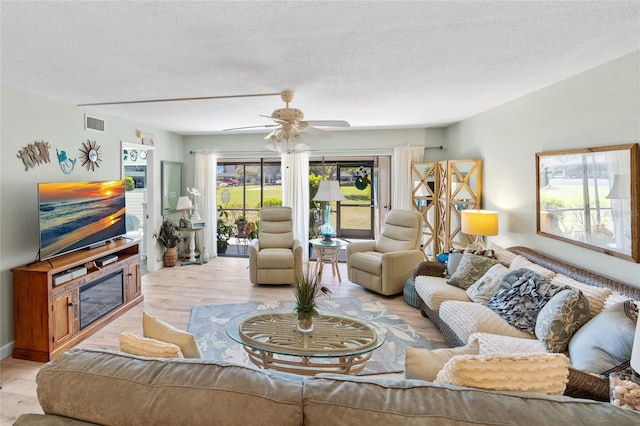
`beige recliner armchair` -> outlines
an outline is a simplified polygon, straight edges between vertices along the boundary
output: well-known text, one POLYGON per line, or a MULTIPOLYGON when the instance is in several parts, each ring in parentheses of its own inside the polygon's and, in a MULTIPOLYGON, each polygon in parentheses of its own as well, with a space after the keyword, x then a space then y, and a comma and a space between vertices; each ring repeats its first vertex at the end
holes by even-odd
POLYGON ((253 240, 249 245, 250 273, 250 281, 255 284, 293 284, 296 276, 300 275, 302 268, 302 247, 299 241, 293 237, 292 211, 290 207, 263 207, 260 212, 259 238, 253 240))
POLYGON ((394 295, 402 292, 406 280, 412 276, 415 267, 421 262, 425 260, 425 256, 420 247, 421 238, 422 216, 419 212, 406 210, 391 210, 386 215, 381 234, 376 241, 364 241, 350 243, 347 247, 347 267, 349 280, 368 289, 384 295, 394 295))

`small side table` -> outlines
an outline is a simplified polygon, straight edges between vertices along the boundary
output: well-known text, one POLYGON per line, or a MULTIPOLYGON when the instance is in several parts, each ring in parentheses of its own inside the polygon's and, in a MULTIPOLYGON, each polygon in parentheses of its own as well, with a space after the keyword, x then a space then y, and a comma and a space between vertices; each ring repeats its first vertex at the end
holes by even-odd
POLYGON ((341 278, 338 266, 338 258, 341 248, 348 244, 343 240, 333 239, 330 244, 325 242, 320 238, 310 240, 310 243, 317 253, 315 272, 319 282, 322 280, 322 271, 325 264, 331 264, 333 274, 338 276, 339 283, 341 283, 341 278))
POLYGON ((185 232, 189 233, 189 247, 190 255, 189 259, 183 261, 182 264, 183 266, 187 265, 196 264, 200 265, 206 262, 201 255, 198 260, 195 256, 195 233, 203 230, 206 228, 178 228, 178 231, 185 232))

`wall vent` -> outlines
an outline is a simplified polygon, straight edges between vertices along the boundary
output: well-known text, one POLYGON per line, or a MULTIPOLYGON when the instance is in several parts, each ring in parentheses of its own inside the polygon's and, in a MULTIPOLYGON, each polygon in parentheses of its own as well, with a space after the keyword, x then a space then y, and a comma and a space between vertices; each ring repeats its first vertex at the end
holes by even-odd
POLYGON ((105 123, 104 119, 103 119, 85 114, 85 130, 93 130, 101 132, 105 132, 105 123))

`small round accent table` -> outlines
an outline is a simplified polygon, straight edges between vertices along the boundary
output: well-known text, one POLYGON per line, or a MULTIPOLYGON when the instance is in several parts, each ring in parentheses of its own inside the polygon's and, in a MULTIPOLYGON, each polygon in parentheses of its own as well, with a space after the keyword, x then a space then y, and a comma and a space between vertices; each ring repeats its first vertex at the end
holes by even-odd
POLYGON ((341 248, 347 244, 345 241, 334 239, 329 243, 320 238, 310 239, 310 243, 317 253, 317 257, 315 267, 315 273, 318 278, 318 282, 322 280, 322 272, 325 264, 331 264, 333 275, 338 277, 339 283, 341 283, 341 278, 338 266, 338 258, 341 248))
POLYGON ((271 311, 259 314, 252 312, 234 317, 226 324, 225 329, 230 338, 242 344, 252 363, 262 368, 306 375, 314 375, 320 373, 356 374, 364 369, 366 362, 371 358, 372 352, 384 343, 385 334, 372 324, 363 320, 339 315, 323 314, 313 318, 314 327, 311 333, 301 333, 297 328, 297 315, 291 311, 271 311))

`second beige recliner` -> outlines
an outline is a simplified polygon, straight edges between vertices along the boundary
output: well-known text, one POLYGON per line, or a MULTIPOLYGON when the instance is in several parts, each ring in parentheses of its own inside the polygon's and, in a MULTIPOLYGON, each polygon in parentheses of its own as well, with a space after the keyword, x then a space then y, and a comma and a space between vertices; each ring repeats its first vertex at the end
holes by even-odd
POLYGON ((263 207, 260 212, 259 238, 253 240, 249 245, 250 273, 250 281, 254 284, 292 284, 297 276, 301 275, 302 267, 302 247, 298 239, 294 239, 293 232, 292 211, 290 207, 263 207))
POLYGON ((384 295, 394 295, 402 292, 406 280, 412 276, 414 268, 421 262, 425 260, 425 256, 420 248, 422 225, 422 216, 418 211, 402 210, 392 210, 386 215, 380 237, 374 241, 363 241, 350 243, 347 247, 347 267, 349 280, 368 289, 384 295))

